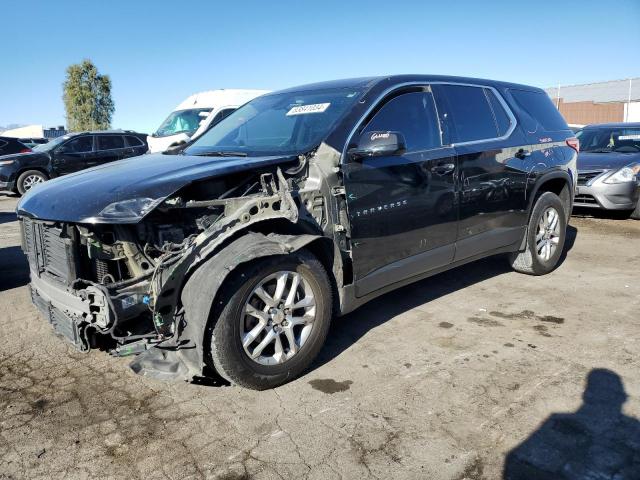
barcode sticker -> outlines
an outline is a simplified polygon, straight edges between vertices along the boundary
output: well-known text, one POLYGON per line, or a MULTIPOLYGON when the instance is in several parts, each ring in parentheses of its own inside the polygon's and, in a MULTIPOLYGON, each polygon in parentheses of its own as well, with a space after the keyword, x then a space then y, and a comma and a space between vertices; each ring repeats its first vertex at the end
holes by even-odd
POLYGON ((290 116, 306 114, 317 113, 321 113, 327 110, 331 103, 321 103, 319 104, 302 105, 293 107, 287 112, 286 116, 290 116))

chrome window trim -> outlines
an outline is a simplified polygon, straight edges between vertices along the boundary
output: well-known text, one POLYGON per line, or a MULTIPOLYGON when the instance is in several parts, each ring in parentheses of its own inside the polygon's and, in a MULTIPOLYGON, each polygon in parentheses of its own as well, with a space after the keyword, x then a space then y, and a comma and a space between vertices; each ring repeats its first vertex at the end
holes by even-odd
MULTIPOLYGON (((449 85, 464 86, 489 89, 493 92, 509 118, 511 123, 509 128, 504 135, 497 137, 442 145, 441 148, 449 147, 464 146, 504 140, 509 138, 517 126, 517 120, 511 109, 500 93, 495 87, 488 85, 464 83, 460 82, 430 81, 418 81, 414 82, 407 82, 395 85, 383 91, 357 121, 348 136, 342 151, 342 158, 346 159, 347 149, 355 134, 358 129, 367 117, 380 103, 386 97, 395 91, 408 87, 422 87, 429 88, 432 94, 430 87, 432 85, 449 85)), ((436 101, 436 112, 439 117, 438 107, 436 101)), ((491 104, 488 105, 491 109, 491 104)))

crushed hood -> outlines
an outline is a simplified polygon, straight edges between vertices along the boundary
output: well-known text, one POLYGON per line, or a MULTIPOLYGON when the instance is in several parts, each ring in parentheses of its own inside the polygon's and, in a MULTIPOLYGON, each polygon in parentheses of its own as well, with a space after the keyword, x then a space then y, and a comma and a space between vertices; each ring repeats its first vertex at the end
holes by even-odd
POLYGON ((617 168, 621 168, 631 163, 640 161, 640 154, 630 153, 618 153, 614 152, 602 153, 581 152, 578 158, 577 165, 579 170, 601 169, 605 170, 617 168))
POLYGON ((79 223, 136 223, 173 193, 192 182, 291 161, 292 157, 273 156, 263 157, 218 157, 149 154, 93 168, 48 181, 33 188, 22 198, 17 207, 17 214, 39 219, 79 223))

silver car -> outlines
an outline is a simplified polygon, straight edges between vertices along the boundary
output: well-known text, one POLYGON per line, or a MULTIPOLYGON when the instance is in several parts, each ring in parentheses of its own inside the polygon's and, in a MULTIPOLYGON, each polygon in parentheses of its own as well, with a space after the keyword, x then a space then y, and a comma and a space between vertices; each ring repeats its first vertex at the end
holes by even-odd
POLYGON ((590 125, 578 132, 577 136, 580 141, 580 153, 578 159, 578 186, 574 206, 631 212, 632 218, 640 219, 640 123, 611 123, 607 124, 590 125))

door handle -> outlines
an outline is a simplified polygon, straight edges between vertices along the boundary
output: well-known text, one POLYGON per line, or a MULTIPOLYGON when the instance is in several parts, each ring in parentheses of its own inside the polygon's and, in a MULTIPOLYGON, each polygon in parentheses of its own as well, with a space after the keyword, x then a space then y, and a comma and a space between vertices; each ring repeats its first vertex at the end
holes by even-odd
POLYGON ((445 175, 450 173, 454 171, 455 167, 455 163, 440 163, 431 168, 431 172, 432 172, 438 175, 445 175))
POLYGON ((521 148, 516 152, 515 156, 520 159, 523 159, 530 156, 531 155, 531 151, 521 148))

